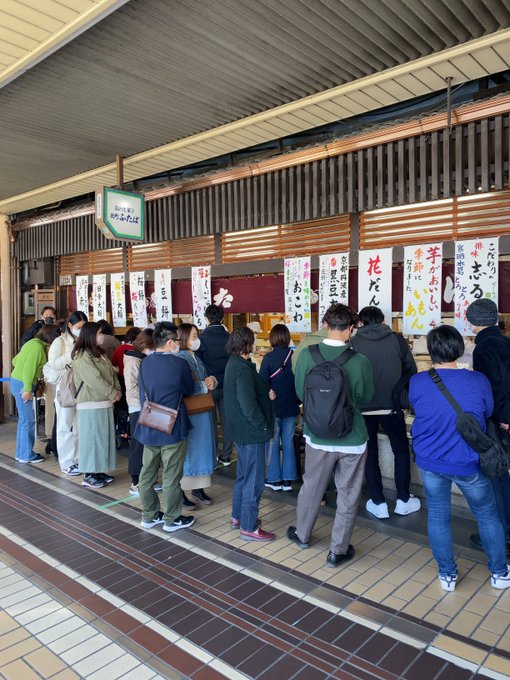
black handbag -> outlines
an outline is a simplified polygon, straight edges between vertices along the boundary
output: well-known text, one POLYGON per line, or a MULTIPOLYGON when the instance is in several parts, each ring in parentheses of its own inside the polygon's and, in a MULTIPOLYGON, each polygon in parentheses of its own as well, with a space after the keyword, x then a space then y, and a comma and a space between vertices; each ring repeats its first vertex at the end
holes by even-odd
POLYGON ((145 400, 142 406, 138 420, 138 424, 163 432, 167 434, 172 434, 179 413, 180 405, 180 401, 176 409, 158 404, 148 399, 147 391, 142 374, 142 365, 140 365, 139 376, 142 384, 145 400))

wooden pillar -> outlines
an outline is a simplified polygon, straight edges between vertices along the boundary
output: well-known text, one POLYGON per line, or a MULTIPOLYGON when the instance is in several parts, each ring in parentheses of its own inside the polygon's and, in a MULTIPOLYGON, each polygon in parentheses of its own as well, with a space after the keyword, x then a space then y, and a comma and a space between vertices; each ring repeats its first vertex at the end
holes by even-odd
MULTIPOLYGON (((0 213, 0 307, 1 329, 1 376, 6 377, 10 376, 12 361, 12 319, 11 310, 12 302, 11 279, 10 242, 9 220, 7 215, 0 213)), ((2 386, 0 402, 0 418, 2 421, 6 410, 9 415, 12 415, 12 402, 10 395, 9 383, 3 381, 2 386), (8 406, 4 411, 4 405, 8 406)))

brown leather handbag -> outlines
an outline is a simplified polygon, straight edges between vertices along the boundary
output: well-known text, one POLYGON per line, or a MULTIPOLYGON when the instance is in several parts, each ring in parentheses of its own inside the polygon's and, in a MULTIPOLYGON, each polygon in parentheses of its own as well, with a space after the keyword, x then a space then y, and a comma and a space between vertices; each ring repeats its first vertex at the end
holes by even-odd
POLYGON ((215 409, 215 403, 211 394, 208 390, 207 394, 202 394, 190 396, 183 399, 187 409, 188 415, 194 415, 205 412, 210 411, 215 409))
POLYGON ((145 384, 143 380, 142 371, 142 366, 140 366, 139 375, 144 392, 145 400, 142 406, 138 420, 139 424, 168 434, 172 434, 179 412, 180 401, 176 409, 158 404, 149 400, 145 384))

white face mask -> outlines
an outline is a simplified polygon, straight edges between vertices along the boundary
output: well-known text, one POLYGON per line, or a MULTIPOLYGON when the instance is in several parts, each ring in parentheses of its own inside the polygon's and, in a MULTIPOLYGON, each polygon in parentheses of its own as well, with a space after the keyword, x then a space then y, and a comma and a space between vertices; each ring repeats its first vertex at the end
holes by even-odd
POLYGON ((80 328, 71 328, 71 333, 74 337, 78 337, 80 334, 80 328))
POLYGON ((177 355, 179 352, 180 351, 178 346, 176 346, 176 347, 169 350, 171 354, 177 355))
POLYGON ((189 349, 192 351, 196 351, 200 348, 201 342, 199 338, 196 338, 196 339, 189 343, 189 349))

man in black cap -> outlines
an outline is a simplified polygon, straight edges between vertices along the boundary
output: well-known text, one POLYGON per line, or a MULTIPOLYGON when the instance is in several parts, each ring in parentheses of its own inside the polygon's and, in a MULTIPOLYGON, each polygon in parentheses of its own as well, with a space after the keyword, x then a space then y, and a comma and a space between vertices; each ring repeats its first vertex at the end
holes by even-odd
MULTIPOLYGON (((498 310, 494 301, 488 298, 480 298, 469 305, 466 311, 466 317, 475 335, 475 348, 473 352, 473 370, 483 373, 488 379, 491 385, 494 399, 493 420, 509 433, 509 445, 510 443, 510 339, 503 334, 498 326, 498 310)), ((510 475, 507 474, 500 478, 490 480, 495 494, 498 513, 506 531, 507 553, 510 549, 510 475)), ((476 547, 482 549, 482 545, 479 534, 473 534, 470 538, 472 544, 476 547)))

